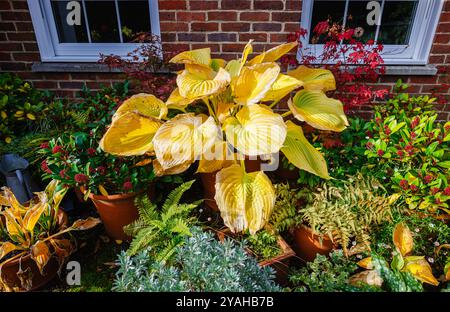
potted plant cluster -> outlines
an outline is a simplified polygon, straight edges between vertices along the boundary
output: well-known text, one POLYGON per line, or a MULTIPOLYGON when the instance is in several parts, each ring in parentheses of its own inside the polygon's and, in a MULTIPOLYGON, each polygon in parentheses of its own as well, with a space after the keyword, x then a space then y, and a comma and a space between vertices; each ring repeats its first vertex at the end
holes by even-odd
POLYGON ((65 261, 75 249, 73 243, 67 235, 70 231, 86 230, 92 228, 100 222, 97 218, 90 218, 83 220, 77 220, 69 227, 67 217, 61 208, 60 204, 67 190, 57 182, 53 180, 43 192, 36 193, 36 197, 25 205, 19 204, 14 195, 8 188, 4 188, 0 198, 1 215, 0 222, 1 227, 0 260, 0 289, 4 291, 25 291, 34 290, 43 286, 53 279, 60 270, 65 261))

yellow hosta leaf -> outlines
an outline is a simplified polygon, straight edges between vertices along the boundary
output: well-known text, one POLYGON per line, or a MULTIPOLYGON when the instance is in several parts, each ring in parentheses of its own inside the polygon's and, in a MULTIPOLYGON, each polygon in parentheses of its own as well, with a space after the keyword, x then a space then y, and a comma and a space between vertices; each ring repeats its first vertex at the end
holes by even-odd
POLYGON ((140 93, 132 96, 123 102, 117 110, 115 114, 114 119, 121 115, 128 112, 134 112, 144 116, 145 117, 153 117, 159 119, 165 118, 167 114, 168 109, 165 103, 151 94, 140 93))
POLYGON ((0 243, 0 260, 10 253, 11 252, 20 249, 22 249, 10 242, 2 242, 4 243, 0 243))
POLYGON ((153 150, 152 138, 162 123, 159 119, 149 117, 145 117, 139 114, 132 112, 128 112, 115 119, 99 143, 102 150, 108 153, 123 156, 141 155, 153 150))
POLYGON ((413 249, 413 245, 414 243, 412 234, 407 225, 403 223, 398 223, 395 227, 393 233, 393 242, 396 247, 403 257, 409 254, 413 249))
POLYGON ((173 175, 182 173, 188 169, 191 166, 192 162, 190 161, 186 161, 186 162, 179 165, 177 165, 168 169, 164 170, 161 165, 157 159, 156 158, 153 162, 153 170, 156 176, 160 177, 161 176, 173 175))
POLYGON ((28 113, 26 115, 29 120, 34 120, 32 121, 36 120, 36 116, 35 118, 34 114, 28 113))
POLYGON ((325 92, 337 89, 336 88, 336 83, 335 78, 333 74, 330 70, 323 69, 319 69, 311 68, 301 65, 297 69, 287 72, 287 76, 288 75, 297 79, 303 82, 303 87, 307 90, 320 90, 325 92))
POLYGON ((233 80, 232 87, 234 99, 237 104, 248 105, 255 104, 262 100, 277 78, 280 72, 280 67, 275 63, 263 63, 248 67, 243 67, 238 77, 233 80))
POLYGON ((246 45, 244 48, 241 58, 238 60, 233 60, 228 63, 226 67, 226 69, 230 74, 231 78, 239 76, 241 70, 245 64, 247 60, 249 54, 253 53, 253 49, 252 44, 253 40, 250 40, 246 45))
POLYGON ((373 269, 372 257, 368 257, 361 260, 356 264, 361 267, 369 270, 373 269))
POLYGON ((219 102, 217 105, 216 114, 219 121, 219 122, 223 123, 227 117, 228 117, 231 115, 231 111, 235 106, 237 104, 230 102, 219 102))
POLYGON ((287 129, 287 137, 281 150, 289 161, 298 168, 309 172, 326 179, 330 178, 328 171, 326 162, 321 153, 313 146, 308 142, 303 133, 302 128, 291 121, 286 121, 287 129))
POLYGON ((218 171, 231 165, 236 163, 237 155, 233 153, 228 147, 226 142, 222 141, 217 141, 212 147, 210 151, 205 152, 200 158, 197 173, 209 173, 218 171))
POLYGON ((22 117, 24 115, 24 111, 15 111, 17 112, 13 115, 16 117, 22 117))
POLYGON ((287 127, 284 123, 283 118, 278 114, 273 113, 269 108, 261 105, 253 105, 249 106, 244 106, 234 117, 230 117, 226 119, 223 125, 226 134, 226 138, 229 143, 244 155, 255 156, 274 153, 278 152, 282 146, 286 138, 287 127))
POLYGON ((189 51, 185 51, 180 53, 174 57, 168 62, 172 63, 195 64, 197 64, 207 66, 209 66, 211 62, 211 55, 210 57, 211 52, 210 48, 204 48, 200 49, 197 49, 189 51))
POLYGON ((215 58, 217 59, 211 59, 210 66, 214 71, 218 71, 221 68, 225 68, 227 64, 227 62, 223 59, 215 58))
POLYGON ((215 199, 225 224, 233 232, 240 232, 248 229, 251 234, 255 233, 263 227, 269 219, 273 209, 276 197, 274 188, 269 178, 261 171, 248 173, 239 165, 235 164, 223 169, 217 173, 216 178, 215 191, 216 189, 215 199))
POLYGON ((295 42, 291 42, 283 44, 282 44, 262 53, 251 60, 247 63, 250 65, 259 64, 257 63, 273 62, 277 60, 290 51, 299 44, 296 41, 295 42))
POLYGON ((50 259, 51 257, 51 253, 45 241, 39 241, 38 242, 34 244, 31 248, 31 256, 37 265, 39 269, 41 274, 43 274, 43 272, 44 268, 50 259))
POLYGON ((225 69, 221 68, 216 72, 209 68, 198 65, 186 65, 186 69, 177 76, 177 84, 181 97, 193 100, 222 92, 228 85, 231 79, 229 74, 225 69))
POLYGON ((179 90, 180 89, 176 88, 175 89, 171 94, 168 99, 167 98, 166 104, 169 109, 177 109, 185 112, 185 108, 190 104, 196 100, 194 99, 188 99, 184 98, 180 95, 179 90))
POLYGON ((270 89, 266 94, 262 101, 278 101, 280 100, 291 92, 303 85, 303 82, 293 77, 287 76, 289 75, 280 74, 276 80, 273 84, 270 89))
POLYGON ((213 118, 210 117, 205 120, 206 117, 196 116, 191 113, 189 114, 180 114, 170 120, 161 126, 156 133, 153 139, 153 143, 156 157, 161 166, 164 171, 173 167, 181 165, 187 162, 193 163, 196 158, 204 153, 204 151, 210 148, 218 138, 220 131, 213 118))
POLYGON ((24 227, 28 232, 32 233, 36 224, 43 213, 48 206, 48 205, 49 204, 40 202, 35 205, 29 208, 27 212, 24 217, 23 222, 24 227))
POLYGON ((103 185, 100 185, 98 186, 100 194, 104 196, 108 196, 109 195, 107 191, 106 190, 103 185))
POLYGON ((435 286, 439 285, 439 281, 433 276, 431 267, 424 257, 407 257, 403 260, 405 260, 405 264, 403 270, 409 272, 416 278, 421 281, 435 286))
POLYGON ((343 109, 343 104, 338 100, 329 98, 321 91, 301 90, 294 96, 293 100, 289 100, 288 103, 290 109, 294 115, 294 117, 301 121, 304 121, 316 128, 322 130, 329 130, 338 132, 342 131, 349 125, 343 109))

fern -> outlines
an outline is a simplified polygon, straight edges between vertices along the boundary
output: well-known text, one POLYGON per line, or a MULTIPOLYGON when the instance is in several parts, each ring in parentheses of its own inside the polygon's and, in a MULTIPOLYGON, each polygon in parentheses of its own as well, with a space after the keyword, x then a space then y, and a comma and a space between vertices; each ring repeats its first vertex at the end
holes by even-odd
POLYGON ((181 197, 193 184, 194 180, 182 184, 171 192, 168 196, 161 209, 154 203, 153 204, 147 196, 139 196, 135 201, 139 211, 139 219, 131 224, 126 226, 124 229, 127 234, 134 237, 127 252, 131 256, 149 247, 155 258, 164 262, 171 258, 177 246, 183 243, 185 237, 191 235, 189 228, 193 225, 194 219, 188 216, 201 202, 200 200, 190 204, 180 204, 181 197))
POLYGON ((89 109, 82 111, 70 111, 69 114, 76 126, 80 127, 84 127, 89 121, 89 118, 91 110, 89 107, 89 109))

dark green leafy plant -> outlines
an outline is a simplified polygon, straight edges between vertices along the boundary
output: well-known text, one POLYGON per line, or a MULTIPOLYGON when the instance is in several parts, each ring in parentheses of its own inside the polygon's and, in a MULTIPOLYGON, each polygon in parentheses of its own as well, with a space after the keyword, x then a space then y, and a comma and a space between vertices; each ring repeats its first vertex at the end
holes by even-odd
POLYGON ((299 210, 301 204, 304 196, 302 192, 300 192, 296 189, 291 188, 288 183, 282 183, 274 185, 276 193, 276 200, 274 208, 270 218, 269 223, 274 230, 279 233, 289 230, 302 222, 301 217, 299 210))
POLYGON ((342 250, 338 250, 331 253, 329 258, 323 255, 318 255, 313 262, 308 262, 305 267, 302 268, 291 273, 290 280, 294 286, 293 290, 303 292, 307 291, 314 292, 339 292, 370 291, 378 291, 376 287, 360 285, 356 286, 350 284, 349 281, 350 276, 359 268, 355 263, 344 256, 342 250))
POLYGON ((39 129, 41 121, 45 120, 45 113, 47 109, 46 103, 52 99, 50 93, 40 91, 32 87, 30 83, 24 81, 17 76, 9 73, 2 73, 0 76, 0 140, 10 144, 13 138, 39 129))
POLYGON ((135 201, 139 211, 139 219, 133 223, 124 228, 125 233, 133 237, 130 247, 127 252, 128 255, 134 255, 147 247, 151 247, 151 252, 155 254, 156 261, 167 261, 174 254, 176 247, 183 243, 186 236, 192 236, 189 227, 195 223, 195 219, 189 216, 193 209, 199 205, 202 201, 197 201, 191 204, 180 204, 181 197, 191 187, 195 180, 192 181, 184 183, 179 186, 170 193, 159 211, 157 204, 151 202, 147 196, 139 196, 135 201))
POLYGON ((145 250, 132 257, 123 252, 119 255, 118 263, 119 267, 114 284, 113 291, 137 291, 141 292, 164 291, 202 291, 225 292, 229 291, 240 292, 245 291, 249 292, 278 291, 282 290, 273 282, 274 272, 270 267, 259 267, 256 260, 248 255, 242 246, 227 238, 223 243, 215 240, 213 234, 203 232, 198 228, 191 229, 192 236, 187 238, 185 243, 176 249, 175 263, 170 266, 165 266, 153 257, 151 250, 145 250))
POLYGON ((281 254, 282 250, 278 243, 278 235, 275 234, 265 229, 260 231, 253 235, 245 236, 248 244, 248 248, 253 255, 260 261, 269 259, 277 256, 281 254))

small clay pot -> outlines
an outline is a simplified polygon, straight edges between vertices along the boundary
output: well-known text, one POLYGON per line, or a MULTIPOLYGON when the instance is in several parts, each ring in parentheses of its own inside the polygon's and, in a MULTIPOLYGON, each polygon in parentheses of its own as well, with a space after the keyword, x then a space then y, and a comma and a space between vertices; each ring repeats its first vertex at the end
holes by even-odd
POLYGON ((299 226, 294 229, 293 234, 295 242, 294 250, 300 258, 306 261, 313 261, 317 254, 327 255, 336 247, 333 243, 329 237, 325 236, 321 237, 313 233, 311 228, 304 226, 299 226))
MULTIPOLYGON (((59 269, 59 265, 57 260, 55 257, 51 257, 43 270, 43 274, 41 274, 37 265, 31 257, 30 252, 22 257, 16 259, 5 263, 0 270, 1 277, 4 283, 11 289, 15 291, 34 291, 46 285, 56 276, 59 269), (25 274, 31 276, 30 283, 27 287, 23 286, 17 273, 21 271, 25 274)), ((62 209, 58 209, 58 223, 64 229, 67 225, 68 221, 67 216, 62 209)))
MULTIPOLYGON (((137 220, 139 217, 138 209, 135 204, 134 201, 137 196, 143 193, 139 193, 118 194, 105 196, 103 195, 95 195, 91 193, 89 195, 97 210, 104 225, 107 234, 115 240, 128 241, 132 238, 124 233, 123 227, 137 220)), ((154 187, 152 184, 147 194, 150 198, 154 198, 154 187)))
MULTIPOLYGON (((201 181, 203 186, 204 194, 203 196, 205 205, 212 209, 212 210, 219 213, 219 209, 214 198, 215 196, 215 187, 216 175, 218 171, 214 172, 208 173, 199 173, 201 181)), ((251 172, 260 171, 262 162, 260 159, 253 160, 247 159, 246 158, 245 163, 246 172, 251 172)))

